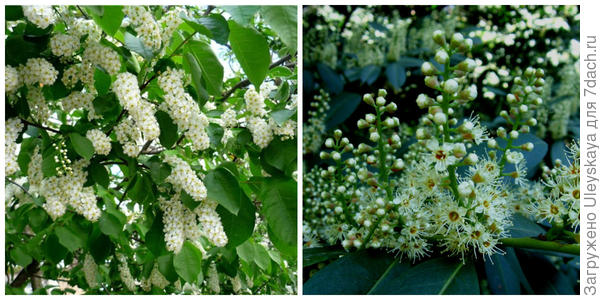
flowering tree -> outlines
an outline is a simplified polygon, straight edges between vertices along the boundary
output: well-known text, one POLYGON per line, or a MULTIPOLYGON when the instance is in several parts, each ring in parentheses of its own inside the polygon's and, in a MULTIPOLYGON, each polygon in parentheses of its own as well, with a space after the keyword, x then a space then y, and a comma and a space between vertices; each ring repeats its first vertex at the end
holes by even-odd
POLYGON ((576 69, 578 54, 568 48, 577 43, 577 34, 566 30, 577 24, 577 7, 401 7, 393 10, 388 7, 308 7, 304 18, 312 22, 305 34, 305 101, 311 109, 304 127, 304 159, 309 162, 304 179, 303 235, 304 243, 304 292, 310 294, 499 294, 544 293, 572 294, 578 292, 579 252, 579 128, 567 130, 569 121, 578 115, 578 95, 559 91, 563 81, 573 83, 562 71, 576 69), (554 113, 549 117, 559 119, 564 130, 548 124, 548 111, 566 106, 573 111, 554 113), (336 278, 336 285, 325 283, 325 278, 336 278), (558 42, 543 42, 544 36, 550 36, 558 42), (564 93, 560 101, 554 99, 558 93, 564 93))
POLYGON ((296 243, 296 8, 280 6, 261 7, 81 6, 6 6, 7 25, 5 86, 6 129, 5 136, 6 242, 5 247, 6 293, 175 294, 248 294, 295 293, 296 243))

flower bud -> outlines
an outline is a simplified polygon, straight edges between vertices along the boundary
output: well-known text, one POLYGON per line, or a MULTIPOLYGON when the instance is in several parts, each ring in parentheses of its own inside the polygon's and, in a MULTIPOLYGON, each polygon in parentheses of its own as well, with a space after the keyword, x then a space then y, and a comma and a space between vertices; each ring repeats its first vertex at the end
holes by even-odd
POLYGON ((397 170, 403 170, 405 165, 403 160, 401 159, 396 159, 393 164, 392 169, 397 170))
POLYGON ((430 76, 435 75, 439 72, 438 71, 432 63, 428 62, 424 62, 421 67, 421 69, 422 73, 426 76, 430 76))
POLYGON ((380 96, 376 98, 376 102, 377 106, 384 106, 386 102, 385 98, 384 98, 380 96))
POLYGON ((487 144, 489 148, 494 149, 498 147, 497 143, 495 139, 492 139, 488 140, 487 144))
POLYGON ((331 154, 332 159, 335 161, 337 161, 341 159, 341 156, 339 152, 335 151, 334 150, 331 154))
POLYGON ((380 138, 380 135, 376 132, 372 132, 370 135, 369 139, 373 142, 378 142, 380 138))
POLYGON ((433 101, 427 95, 423 94, 419 94, 419 95, 417 98, 416 102, 420 109, 421 108, 425 108, 431 105, 433 101))
POLYGON ((455 157, 460 158, 465 156, 466 154, 466 148, 464 144, 462 143, 458 143, 454 145, 453 149, 453 153, 455 157))
POLYGON ((519 135, 518 131, 514 130, 513 129, 510 133, 510 138, 512 139, 516 139, 520 136, 519 135))
POLYGON ((378 92, 378 96, 381 97, 386 97, 387 95, 387 91, 384 89, 379 89, 378 92))
POLYGON ((519 106, 519 110, 521 113, 525 113, 529 110, 528 109, 527 105, 522 104, 522 105, 519 106))
POLYGON ((506 138, 506 133, 507 135, 506 129, 502 127, 499 127, 497 130, 497 135, 502 138, 506 138))
POLYGON ((433 38, 434 42, 440 46, 444 46, 446 43, 445 36, 442 30, 435 30, 433 33, 433 38))
POLYGON ((345 146, 349 144, 350 143, 348 138, 346 137, 345 137, 341 139, 340 144, 341 146, 345 146))
POLYGON ((530 118, 527 122, 528 125, 531 126, 536 126, 537 124, 537 120, 534 118, 530 118))
POLYGON ((458 186, 458 190, 460 195, 464 197, 469 197, 473 192, 473 182, 471 181, 464 181, 466 182, 461 182, 458 186))
POLYGON ((389 117, 385 119, 384 122, 383 122, 386 127, 390 128, 394 127, 395 123, 393 119, 389 117))
POLYGON ((363 153, 370 151, 372 148, 372 147, 366 144, 362 143, 360 144, 359 144, 358 148, 358 152, 362 154, 363 153))
POLYGON ((447 119, 447 115, 442 112, 437 112, 434 116, 433 120, 434 120, 435 123, 439 125, 442 124, 446 123, 447 119))
POLYGON ((380 209, 377 209, 376 213, 378 216, 382 216, 385 215, 385 210, 382 208, 378 208, 380 209))
POLYGON ((448 79, 450 80, 445 81, 443 85, 444 91, 448 93, 452 94, 456 93, 458 89, 458 85, 457 81, 453 79, 448 79))
POLYGON ((478 156, 474 153, 469 153, 465 159, 465 163, 469 165, 473 165, 477 163, 478 161, 478 156))
POLYGON ((543 73, 545 73, 543 69, 539 68, 536 71, 535 76, 539 78, 544 77, 545 74, 543 73))
POLYGON ((439 49, 435 55, 434 60, 440 64, 444 65, 445 64, 449 61, 449 57, 447 52, 443 49, 439 49))
POLYGON ((534 75, 535 71, 532 67, 527 67, 524 73, 525 76, 528 77, 532 77, 534 75))
POLYGON ((365 94, 363 97, 363 101, 368 104, 372 106, 374 106, 374 100, 372 95, 370 94, 365 94))
POLYGON ((463 43, 460 44, 458 48, 460 52, 464 52, 462 53, 469 52, 472 48, 473 44, 473 40, 469 38, 466 38, 463 43))
POLYGON ((342 131, 340 129, 336 129, 335 131, 334 129, 334 137, 337 139, 341 138, 342 134, 342 131))
POLYGON ((522 125, 520 129, 518 130, 522 133, 529 133, 530 131, 530 127, 527 125, 522 125))
POLYGON ((466 59, 457 65, 457 69, 458 69, 464 72, 471 72, 475 69, 477 65, 475 61, 472 59, 468 58, 466 59))
POLYGON ((423 128, 419 128, 416 130, 416 134, 415 134, 417 139, 422 140, 427 138, 427 136, 425 130, 423 128))
POLYGON ((390 102, 386 107, 386 111, 389 113, 393 113, 397 110, 397 106, 394 102, 390 102))
POLYGON ((347 166, 351 167, 356 165, 356 160, 354 158, 349 158, 351 159, 347 159, 345 162, 347 166))
POLYGON ((328 152, 322 151, 320 153, 320 158, 323 159, 327 159, 331 156, 330 155, 328 152))
MULTIPOLYGON (((336 214, 341 214, 343 211, 342 207, 338 206, 336 206, 334 210, 336 214)), ((343 186, 340 186, 340 188, 343 188, 343 186)), ((339 192, 339 187, 338 190, 339 192)), ((342 191, 341 193, 343 193, 342 191)))
POLYGON ((543 78, 538 78, 534 83, 534 84, 536 87, 540 87, 544 86, 545 82, 543 78))
POLYGON ((363 119, 359 119, 357 122, 357 126, 359 129, 363 129, 367 127, 368 127, 369 124, 363 119))
POLYGON ((377 117, 373 114, 369 114, 371 113, 367 114, 366 113, 365 119, 368 123, 372 123, 375 122, 376 118, 377 117))
POLYGON ((512 94, 508 94, 506 98, 508 103, 511 104, 515 103, 516 102, 516 98, 514 94, 510 93, 512 94))
POLYGON ((460 33, 454 33, 452 37, 450 43, 452 47, 456 48, 460 47, 464 40, 464 38, 462 34, 460 33))
POLYGON ((325 142, 325 146, 329 148, 335 147, 334 146, 334 140, 331 138, 327 138, 325 142))
POLYGON ((425 81, 426 86, 427 86, 434 89, 439 87, 439 83, 437 77, 438 76, 426 76, 424 81, 425 81))
POLYGON ((525 151, 532 151, 534 147, 534 144, 530 142, 528 142, 526 143, 521 145, 520 148, 525 151))
POLYGON ((509 119, 509 116, 507 111, 505 110, 501 110, 499 114, 499 116, 505 119, 509 119))

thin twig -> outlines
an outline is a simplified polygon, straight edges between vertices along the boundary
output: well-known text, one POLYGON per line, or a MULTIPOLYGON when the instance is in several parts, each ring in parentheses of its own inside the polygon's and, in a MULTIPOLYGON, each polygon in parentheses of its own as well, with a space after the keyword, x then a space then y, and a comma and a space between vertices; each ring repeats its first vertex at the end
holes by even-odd
POLYGON ((43 126, 43 125, 31 122, 24 119, 20 118, 21 120, 24 124, 33 126, 42 129, 56 133, 60 134, 61 132, 58 130, 48 127, 43 126))
POLYGON ((153 140, 154 139, 151 139, 147 141, 143 146, 139 154, 143 154, 144 151, 148 149, 148 148, 151 144, 153 140))
POLYGON ((17 186, 21 189, 28 195, 32 197, 34 197, 27 191, 29 190, 27 190, 22 186, 9 178, 6 178, 7 181, 17 186))
POLYGON ((79 5, 76 5, 76 6, 82 14, 86 19, 89 19, 89 17, 82 9, 79 5))
MULTIPOLYGON (((124 115, 126 111, 124 108, 123 108, 117 119, 115 123, 118 124, 120 122, 124 115)), ((112 126, 106 133, 107 136, 109 136, 113 130, 115 126, 112 126)))
MULTIPOLYGON (((230 89, 223 94, 223 96, 222 100, 225 100, 231 96, 237 89, 245 87, 249 85, 250 85, 250 81, 247 79, 245 79, 239 82, 230 89)), ((287 55, 274 62, 269 66, 269 69, 272 69, 280 65, 281 65, 293 57, 291 55, 287 55)))

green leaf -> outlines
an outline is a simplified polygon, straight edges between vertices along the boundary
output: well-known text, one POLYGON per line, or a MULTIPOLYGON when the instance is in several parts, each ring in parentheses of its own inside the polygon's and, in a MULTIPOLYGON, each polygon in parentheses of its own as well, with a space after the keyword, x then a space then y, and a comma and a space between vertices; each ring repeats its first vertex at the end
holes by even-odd
POLYGON ((87 138, 77 133, 74 132, 69 134, 69 137, 72 145, 75 151, 82 157, 87 160, 90 160, 94 154, 94 148, 92 142, 87 138))
POLYGON ((166 148, 171 148, 175 143, 178 139, 178 126, 174 122, 167 112, 161 111, 163 110, 159 110, 154 114, 159 124, 160 132, 159 139, 162 145, 166 148))
POLYGON ((56 153, 55 151, 51 151, 51 154, 50 154, 45 157, 43 157, 42 164, 42 172, 45 178, 51 177, 56 175, 57 173, 56 167, 57 169, 58 165, 59 164, 55 161, 54 156, 56 153))
POLYGON ((22 9, 22 7, 17 5, 9 5, 5 6, 5 20, 8 21, 16 21, 23 18, 24 17, 22 9))
POLYGON ((41 246, 44 254, 44 257, 48 259, 51 263, 58 264, 62 260, 63 260, 68 252, 68 250, 59 243, 58 237, 54 234, 49 234, 44 242, 41 246))
POLYGON ((153 218, 154 220, 150 229, 145 236, 145 245, 155 257, 159 257, 167 253, 164 239, 163 228, 164 226, 162 220, 162 214, 158 214, 153 218))
POLYGON ((173 263, 176 273, 187 282, 192 283, 196 282, 197 278, 202 271, 202 254, 190 241, 185 241, 182 248, 179 253, 175 254, 173 261, 173 263))
POLYGON ((269 70, 268 75, 268 76, 272 78, 283 77, 288 77, 292 75, 294 73, 290 69, 284 66, 278 66, 269 70))
POLYGON ((65 227, 61 226, 56 228, 55 231, 61 245, 62 245, 71 252, 73 252, 78 249, 84 246, 84 241, 78 233, 74 232, 72 228, 65 227))
POLYGON ((381 67, 373 65, 369 65, 362 68, 360 75, 360 78, 362 83, 366 83, 369 85, 373 84, 378 78, 381 72, 381 67))
POLYGON ((338 247, 330 246, 328 247, 304 248, 303 251, 303 261, 302 266, 305 268, 312 265, 322 262, 326 261, 333 258, 338 258, 342 255, 348 253, 338 247))
POLYGON ((255 252, 254 244, 252 240, 247 240, 242 244, 236 247, 236 251, 239 257, 243 260, 250 263, 254 261, 254 250, 255 252))
POLYGON ((147 47, 140 38, 135 36, 128 32, 125 32, 124 37, 124 43, 126 48, 141 55, 144 59, 148 61, 152 59, 154 55, 153 50, 147 47))
POLYGON ((513 238, 530 237, 536 237, 541 234, 545 234, 546 232, 542 227, 537 224, 526 217, 518 213, 514 213, 512 220, 512 225, 509 229, 509 236, 513 238))
POLYGON ((170 175, 171 171, 171 166, 166 163, 161 162, 157 156, 154 156, 148 160, 145 164, 150 168, 150 174, 153 181, 157 184, 163 183, 166 178, 170 175))
POLYGON ((99 220, 99 225, 100 229, 103 233, 116 239, 118 239, 123 229, 123 225, 118 218, 106 212, 103 212, 99 220))
POLYGON ((277 34, 286 46, 294 52, 297 48, 297 6, 278 6, 270 5, 261 7, 261 14, 266 22, 277 34))
POLYGON ((106 188, 108 188, 110 181, 109 175, 107 170, 106 170, 105 166, 97 163, 91 163, 87 169, 88 173, 88 180, 89 180, 98 184, 106 188))
POLYGON ((236 179, 230 171, 222 167, 218 167, 208 172, 205 177, 204 182, 207 189, 207 193, 208 199, 215 201, 225 208, 230 212, 235 215, 239 213, 242 192, 236 179))
POLYGON ((17 160, 20 169, 23 173, 27 173, 29 164, 31 161, 31 154, 32 156, 36 145, 38 144, 38 138, 26 138, 22 140, 21 146, 17 160))
POLYGON ((255 29, 243 27, 233 21, 229 21, 230 34, 229 38, 231 47, 240 65, 250 81, 256 88, 258 90, 266 76, 271 60, 269 49, 266 39, 259 33, 255 29))
POLYGON ((221 141, 223 137, 224 133, 224 129, 219 125, 211 122, 208 127, 207 130, 210 139, 210 143, 213 148, 216 148, 221 145, 221 141))
POLYGON ((525 282, 528 285, 517 259, 514 250, 513 248, 506 248, 506 254, 501 254, 497 253, 493 255, 485 261, 485 270, 490 289, 493 294, 515 295, 521 293, 520 281, 521 277, 525 282), (514 260, 516 263, 511 263, 510 260, 514 260))
POLYGON ((212 15, 200 17, 196 19, 187 17, 183 19, 187 22, 186 23, 199 32, 205 35, 220 44, 225 45, 227 44, 229 34, 229 30, 227 22, 224 17, 218 14, 210 14, 212 15))
POLYGON ((393 86, 395 91, 398 91, 404 84, 406 80, 406 71, 404 67, 400 62, 394 62, 396 63, 391 63, 387 65, 385 72, 386 75, 388 80, 392 86, 393 86))
POLYGON ((344 85, 344 79, 337 73, 327 65, 323 63, 317 63, 317 70, 319 75, 324 83, 324 87, 329 93, 334 94, 338 94, 343 91, 344 85))
POLYGON ((281 140, 276 137, 261 153, 261 162, 266 171, 272 174, 280 172, 290 177, 297 168, 297 140, 293 139, 281 140))
POLYGON ((92 10, 88 9, 88 11, 92 11, 92 17, 97 24, 110 36, 114 36, 120 27, 121 24, 124 17, 124 14, 122 10, 123 6, 102 6, 103 11, 102 14, 98 14, 97 11, 92 10))
POLYGON ((209 97, 208 93, 205 88, 202 77, 202 70, 195 56, 190 52, 186 52, 184 55, 184 63, 188 65, 189 68, 192 75, 192 82, 195 88, 199 95, 199 104, 202 105, 207 101, 209 97))
POLYGON ((152 192, 154 190, 152 189, 153 185, 149 177, 143 173, 138 173, 135 183, 131 189, 129 190, 127 195, 135 202, 139 204, 143 204, 153 199, 154 196, 152 192))
POLYGON ((106 95, 97 97, 93 100, 93 104, 95 113, 103 116, 105 120, 116 120, 121 111, 121 107, 119 102, 114 93, 107 93, 106 95))
POLYGON ((289 119, 294 115, 297 114, 295 110, 294 110, 283 109, 271 112, 271 117, 276 121, 278 125, 282 125, 289 119))
POLYGON ((330 102, 330 108, 327 113, 326 122, 326 131, 334 128, 345 121, 349 117, 350 117, 359 105, 361 101, 361 97, 360 94, 344 92, 333 98, 330 102))
POLYGON ((274 100, 276 100, 283 103, 283 102, 287 101, 290 95, 290 87, 287 81, 284 81, 283 83, 278 89, 274 97, 274 100))
POLYGON ((184 205, 186 207, 190 210, 192 211, 198 206, 202 203, 198 201, 196 201, 184 190, 182 190, 181 193, 180 199, 181 201, 184 205))
POLYGON ((237 215, 233 214, 221 205, 218 206, 216 210, 220 217, 223 227, 228 239, 227 247, 235 247, 241 244, 249 238, 251 237, 254 230, 255 222, 255 206, 245 194, 241 193, 240 195, 241 199, 240 204, 240 208, 237 215))
POLYGON ((111 255, 114 250, 115 246, 108 236, 99 233, 98 237, 90 241, 89 249, 90 253, 96 262, 96 263, 103 264, 107 258, 111 255))
POLYGON ((97 91, 99 96, 101 96, 105 95, 109 91, 111 83, 111 76, 99 67, 98 66, 95 68, 94 75, 94 85, 97 91))
POLYGON ((262 203, 262 210, 267 222, 269 236, 274 245, 283 253, 292 257, 296 257, 297 238, 297 183, 292 179, 286 179, 273 177, 271 178, 266 178, 259 196, 262 203))
POLYGON ((157 258, 158 266, 159 271, 165 276, 165 278, 171 282, 175 282, 178 278, 178 277, 177 273, 173 264, 174 255, 170 253, 169 254, 161 256, 157 258))
POLYGON ((192 53, 201 69, 203 75, 202 79, 209 94, 217 96, 220 96, 222 85, 224 71, 222 66, 209 44, 195 40, 190 40, 185 47, 192 53))
POLYGON ((40 207, 36 207, 34 208, 28 212, 28 217, 30 225, 36 231, 46 224, 46 222, 48 219, 48 215, 45 211, 45 210, 40 207))
POLYGON ((220 8, 224 10, 231 15, 232 19, 239 24, 245 26, 249 25, 253 20, 256 13, 260 8, 260 6, 241 5, 239 6, 220 6, 220 8))
POLYGON ((25 252, 23 248, 19 246, 20 247, 13 248, 10 252, 10 258, 17 264, 23 267, 26 267, 31 263, 33 259, 30 255, 25 252))

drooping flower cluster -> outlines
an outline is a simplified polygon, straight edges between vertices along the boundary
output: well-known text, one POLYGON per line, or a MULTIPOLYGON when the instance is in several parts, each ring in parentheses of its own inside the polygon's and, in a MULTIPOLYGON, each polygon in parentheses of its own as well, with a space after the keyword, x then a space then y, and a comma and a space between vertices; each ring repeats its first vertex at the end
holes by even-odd
POLYGON ((135 281, 132 276, 127 262, 127 258, 122 254, 120 253, 116 253, 116 256, 119 262, 119 266, 118 267, 121 280, 127 288, 128 290, 133 292, 135 291, 137 286, 136 285, 135 281))
POLYGON ((149 140, 158 138, 160 131, 158 123, 154 115, 154 109, 152 105, 141 97, 140 90, 137 84, 136 76, 127 72, 125 73, 119 73, 115 81, 112 86, 112 88, 124 109, 128 110, 130 115, 133 119, 146 140, 149 140))
POLYGON ((14 91, 19 88, 21 84, 20 82, 19 73, 17 69, 6 64, 5 69, 5 91, 6 93, 10 93, 14 91))
POLYGON ((73 55, 75 51, 77 51, 80 47, 80 42, 78 37, 76 36, 65 34, 60 34, 60 33, 52 36, 50 40, 50 47, 52 52, 55 56, 64 57, 69 57, 73 55))
POLYGON ((196 201, 201 202, 205 200, 207 196, 207 191, 202 181, 198 178, 196 174, 184 160, 174 155, 167 155, 164 159, 165 162, 172 166, 171 174, 166 178, 166 182, 171 183, 179 189, 183 189, 196 201))
POLYGON ((91 129, 86 133, 86 137, 91 141, 94 147, 95 153, 102 155, 108 155, 111 150, 110 138, 105 134, 101 131, 97 129, 91 129))
POLYGON ((207 237, 207 239, 219 247, 223 247, 228 243, 228 239, 223 228, 219 214, 215 211, 218 204, 214 201, 207 199, 200 205, 195 209, 195 213, 198 215, 198 219, 201 225, 202 225, 203 235, 207 237))
POLYGON ((136 32, 138 37, 142 40, 146 47, 156 50, 160 49, 161 43, 161 33, 159 25, 151 14, 146 7, 142 6, 125 6, 122 11, 130 18, 131 22, 135 27, 136 32))
POLYGON ((85 279, 90 288, 95 289, 98 285, 98 267, 92 256, 88 253, 86 253, 85 256, 83 264, 83 270, 85 279))
POLYGON ((13 118, 6 121, 5 128, 5 169, 6 175, 10 175, 16 172, 19 168, 17 163, 18 147, 15 142, 19 134, 22 130, 24 126, 22 122, 17 118, 13 118))
POLYGON ((212 262, 209 267, 207 277, 208 275, 207 283, 208 281, 208 286, 215 294, 219 294, 220 292, 219 275, 217 271, 216 264, 212 262))
POLYGON ((262 116, 266 114, 265 105, 264 99, 262 95, 258 93, 255 89, 250 88, 245 92, 244 97, 246 106, 246 110, 250 112, 253 115, 258 116, 262 116))
POLYGON ((139 153, 138 141, 141 140, 141 133, 139 128, 135 125, 134 121, 130 118, 126 118, 119 123, 115 128, 115 134, 118 140, 123 146, 123 152, 127 155, 131 157, 136 157, 139 153))
POLYGON ((260 147, 264 148, 269 145, 273 138, 273 134, 272 127, 261 117, 257 116, 249 117, 247 126, 248 130, 252 133, 253 138, 253 142, 260 147))
POLYGON ((171 39, 173 33, 177 28, 183 21, 180 15, 186 11, 180 8, 181 7, 177 7, 171 10, 170 10, 165 14, 163 16, 158 22, 158 23, 163 25, 162 29, 161 38, 163 45, 167 45, 171 39))
POLYGON ((179 199, 180 197, 180 193, 175 193, 174 197, 168 200, 163 197, 159 197, 159 201, 160 207, 163 212, 163 219, 166 248, 168 250, 177 253, 181 250, 185 237, 183 220, 185 208, 179 199))
POLYGON ((165 101, 164 108, 179 127, 192 142, 192 148, 195 150, 206 150, 210 145, 210 139, 206 131, 206 129, 209 124, 208 118, 201 112, 199 107, 189 94, 184 91, 182 78, 183 79, 185 75, 183 70, 169 69, 160 75, 158 79, 158 84, 165 93, 164 97, 165 101))
POLYGON ((329 94, 322 90, 320 90, 320 94, 314 97, 314 101, 309 103, 313 110, 308 111, 309 119, 303 127, 303 153, 313 153, 318 151, 322 145, 323 141, 323 135, 326 130, 325 122, 329 108, 330 110, 329 101, 331 100, 329 94))
POLYGON ((30 22, 34 24, 40 28, 44 29, 56 22, 56 15, 54 11, 51 6, 23 6, 23 14, 30 22))
POLYGON ((102 32, 100 28, 94 20, 90 20, 82 18, 74 18, 70 25, 73 34, 79 38, 83 37, 87 34, 86 43, 93 42, 97 42, 100 40, 102 32))
POLYGON ((65 112, 70 112, 77 109, 84 109, 88 111, 88 120, 98 119, 102 117, 96 114, 93 102, 95 98, 94 94, 90 93, 84 93, 80 91, 72 91, 67 97, 63 98, 60 102, 65 112))
MULTIPOLYGON (((111 47, 104 46, 98 43, 90 43, 85 49, 83 55, 83 62, 86 68, 87 69, 91 69, 92 77, 93 78, 94 69, 95 65, 98 65, 105 69, 109 74, 114 75, 120 71, 121 65, 120 57, 117 52, 110 48, 111 47)), ((81 80, 85 82, 89 84, 87 81, 81 80)))
POLYGON ((24 83, 30 86, 37 84, 41 86, 48 85, 52 85, 56 79, 58 75, 58 71, 53 67, 53 65, 46 60, 42 58, 29 58, 24 66, 20 66, 19 72, 24 83))

